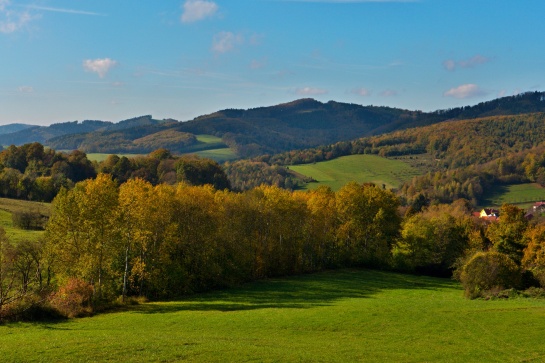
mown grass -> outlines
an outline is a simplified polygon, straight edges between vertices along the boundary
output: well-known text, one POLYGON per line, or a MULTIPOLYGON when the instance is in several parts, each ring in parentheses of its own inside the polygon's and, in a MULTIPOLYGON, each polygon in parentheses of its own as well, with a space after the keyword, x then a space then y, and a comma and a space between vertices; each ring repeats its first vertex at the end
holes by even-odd
POLYGON ((536 183, 525 183, 527 184, 505 185, 501 185, 495 186, 487 191, 483 197, 482 205, 483 207, 500 206, 507 203, 510 204, 515 204, 521 207, 525 208, 533 204, 533 202, 545 200, 545 189, 536 183))
POLYGON ((292 171, 314 178, 318 183, 308 183, 305 189, 314 189, 321 185, 326 185, 330 187, 334 190, 338 190, 347 183, 351 181, 355 181, 360 183, 371 182, 380 186, 384 183, 387 188, 397 188, 404 182, 421 173, 419 170, 405 162, 381 157, 374 155, 352 155, 313 164, 295 165, 289 167, 292 171))
POLYGON ((25 240, 35 240, 41 238, 45 231, 24 230, 13 226, 12 213, 17 212, 37 212, 48 217, 51 211, 51 204, 45 203, 11 199, 4 198, 0 198, 0 225, 6 232, 6 234, 11 241, 16 243, 25 240))
POLYGON ((142 304, 125 311, 54 323, 19 323, 0 326, 0 356, 2 361, 26 361, 66 362, 79 361, 143 362, 176 361, 201 362, 502 362, 544 361, 543 332, 545 328, 545 300, 517 299, 487 301, 465 299, 458 284, 449 280, 364 270, 341 270, 291 278, 263 281, 232 290, 203 294, 180 301, 142 304))

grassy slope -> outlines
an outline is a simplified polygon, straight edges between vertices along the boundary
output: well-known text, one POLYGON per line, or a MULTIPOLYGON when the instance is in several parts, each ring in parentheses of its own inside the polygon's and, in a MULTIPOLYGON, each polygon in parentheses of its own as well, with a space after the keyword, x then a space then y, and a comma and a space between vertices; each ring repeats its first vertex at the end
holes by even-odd
POLYGON ((545 200, 545 189, 535 183, 529 183, 527 184, 522 184, 502 186, 496 186, 485 194, 483 200, 483 207, 496 206, 500 206, 506 203, 512 204, 516 204, 522 207, 526 207, 533 204, 533 202, 545 200))
POLYGON ((458 285, 450 280, 404 275, 374 271, 342 270, 285 279, 277 279, 251 284, 235 290, 205 294, 177 302, 150 303, 134 307, 131 311, 105 314, 94 317, 58 323, 23 323, 0 326, 0 356, 5 361, 110 361, 114 362, 169 361, 225 362, 229 361, 290 362, 397 362, 540 361, 544 359, 543 334, 545 327, 545 300, 519 299, 489 301, 464 299, 458 285))
MULTIPOLYGON (((219 162, 237 159, 238 157, 233 151, 224 144, 221 138, 211 135, 195 135, 200 144, 196 145, 192 148, 187 148, 193 150, 186 154, 195 154, 205 158, 209 158, 219 162)), ((87 156, 89 160, 100 162, 105 160, 110 154, 104 153, 89 153, 87 156)), ((128 158, 144 155, 147 154, 117 154, 121 157, 124 156, 128 158)))
POLYGON ((311 183, 306 186, 310 189, 316 188, 320 185, 325 185, 329 186, 334 190, 338 190, 349 181, 366 182, 372 182, 380 186, 385 183, 387 188, 397 188, 405 181, 410 180, 413 176, 421 174, 419 170, 402 161, 389 159, 373 155, 351 155, 328 161, 311 164, 289 166, 289 168, 294 171, 301 174, 312 177, 318 181, 318 183, 311 183))
POLYGON ((49 203, 43 203, 20 200, 9 199, 5 198, 0 198, 0 227, 4 228, 9 239, 13 242, 18 242, 25 239, 34 240, 43 236, 44 231, 27 231, 14 227, 12 221, 12 212, 23 211, 29 211, 38 212, 49 217, 51 206, 49 203))

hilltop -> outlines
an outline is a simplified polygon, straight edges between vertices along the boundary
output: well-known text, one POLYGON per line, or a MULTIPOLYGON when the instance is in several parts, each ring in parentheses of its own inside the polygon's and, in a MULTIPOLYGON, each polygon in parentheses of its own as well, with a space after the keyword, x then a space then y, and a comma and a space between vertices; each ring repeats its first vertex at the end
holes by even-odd
POLYGON ((302 99, 278 105, 245 110, 239 109, 225 109, 184 122, 173 120, 155 120, 149 115, 114 123, 107 121, 87 121, 56 124, 46 127, 36 127, 0 136, 0 144, 23 144, 37 141, 55 149, 79 149, 86 152, 99 152, 108 153, 135 152, 144 153, 163 147, 179 153, 190 152, 199 144, 194 135, 212 135, 218 137, 241 158, 307 148, 422 126, 430 125, 450 120, 459 120, 500 115, 514 115, 532 112, 545 112, 545 93, 534 92, 501 98, 476 105, 432 112, 413 111, 387 107, 365 106, 331 101, 324 103, 311 99, 302 99))

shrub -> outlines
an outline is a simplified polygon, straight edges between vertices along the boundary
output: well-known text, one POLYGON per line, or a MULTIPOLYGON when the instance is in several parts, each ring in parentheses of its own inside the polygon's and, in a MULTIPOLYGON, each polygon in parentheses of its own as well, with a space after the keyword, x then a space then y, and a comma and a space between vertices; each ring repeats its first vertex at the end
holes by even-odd
POLYGON ((15 226, 22 229, 27 230, 38 230, 43 229, 44 222, 44 218, 39 212, 29 211, 18 211, 12 213, 12 221, 15 226))
POLYGON ((521 273, 520 269, 514 261, 506 255, 498 252, 479 252, 474 255, 470 259, 463 267, 460 279, 465 290, 465 294, 470 298, 484 297, 489 296, 491 292, 498 292, 506 289, 519 287, 521 282, 521 273))
POLYGON ((79 279, 71 278, 65 285, 61 286, 57 292, 51 296, 51 301, 50 299, 51 306, 58 310, 63 315, 70 318, 90 314, 92 311, 91 302, 94 291, 93 286, 79 279))

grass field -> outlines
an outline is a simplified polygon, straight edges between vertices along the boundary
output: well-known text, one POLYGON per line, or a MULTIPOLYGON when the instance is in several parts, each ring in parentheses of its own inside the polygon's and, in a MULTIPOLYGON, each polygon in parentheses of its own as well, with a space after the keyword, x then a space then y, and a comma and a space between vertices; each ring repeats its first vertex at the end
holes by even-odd
POLYGON ((342 270, 284 279, 275 279, 247 285, 234 290, 204 294, 183 300, 139 305, 128 311, 107 313, 93 317, 55 323, 18 323, 0 327, 0 360, 8 362, 100 362, 161 362, 170 361, 205 362, 525 362, 544 361, 543 334, 545 330, 545 300, 515 298, 504 300, 466 300, 456 283, 449 280, 364 270, 342 270))
POLYGON ((216 161, 220 163, 226 161, 237 159, 239 157, 229 148, 220 148, 218 149, 206 150, 193 153, 203 158, 208 158, 216 161))
POLYGON ((11 241, 16 243, 22 240, 28 239, 29 240, 34 240, 43 236, 44 231, 30 231, 17 228, 13 226, 12 217, 12 212, 30 211, 34 212, 38 212, 43 215, 48 216, 50 215, 51 205, 48 203, 43 203, 20 200, 9 199, 5 198, 0 198, 0 225, 6 232, 6 234, 11 241))
POLYGON ((308 183, 306 189, 312 189, 316 188, 320 185, 325 185, 330 186, 333 190, 337 190, 350 181, 356 181, 360 183, 367 182, 371 182, 381 186, 385 184, 387 188, 397 188, 404 182, 421 173, 418 170, 407 163, 402 161, 385 158, 374 155, 352 155, 313 164, 296 165, 288 167, 293 171, 316 179, 319 183, 308 183))
POLYGON ((496 186, 492 189, 486 192, 483 198, 483 202, 481 203, 483 207, 498 206, 508 203, 517 205, 524 208, 530 206, 533 202, 545 200, 545 189, 535 183, 528 183, 526 184, 522 184, 502 186, 496 186))
MULTIPOLYGON (((224 144, 221 138, 211 135, 195 135, 199 143, 187 148, 187 152, 184 154, 195 154, 205 158, 209 158, 219 162, 227 161, 237 159, 238 157, 233 151, 224 144)), ((102 162, 111 154, 107 153, 88 153, 87 158, 92 161, 102 162)), ((148 154, 116 154, 120 157, 124 156, 128 158, 147 155, 148 154)))
MULTIPOLYGON (((108 153, 87 153, 87 158, 92 161, 102 162, 103 161, 110 155, 112 154, 108 153)), ((121 157, 125 157, 130 158, 147 155, 148 154, 115 154, 121 157)))

